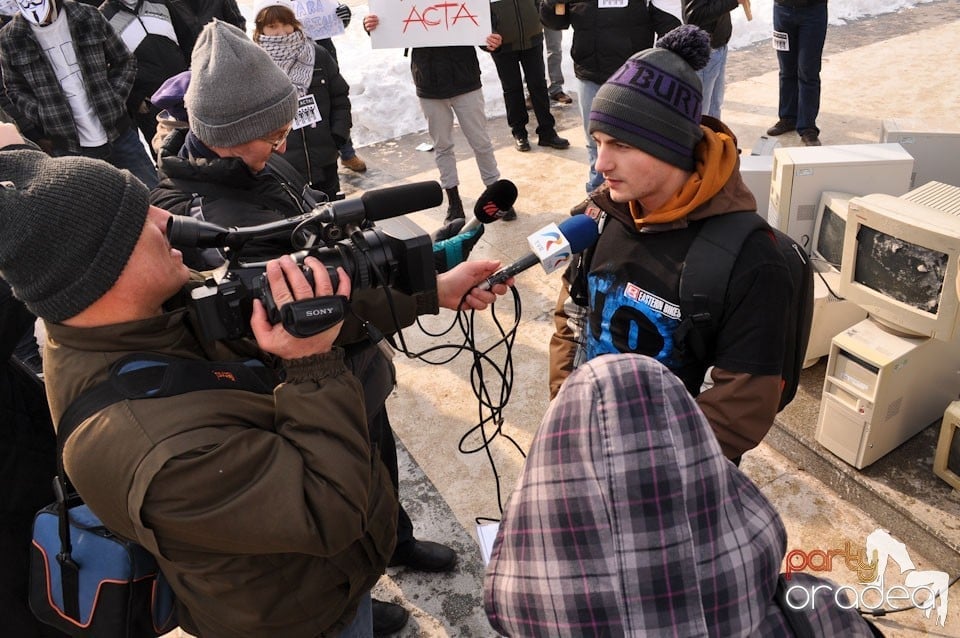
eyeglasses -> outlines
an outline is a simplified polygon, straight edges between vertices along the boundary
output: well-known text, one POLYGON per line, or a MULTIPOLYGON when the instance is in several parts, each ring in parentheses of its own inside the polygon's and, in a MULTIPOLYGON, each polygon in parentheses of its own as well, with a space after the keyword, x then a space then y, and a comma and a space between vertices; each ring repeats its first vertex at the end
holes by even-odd
POLYGON ((261 140, 266 142, 270 144, 273 151, 278 151, 279 149, 284 143, 288 137, 292 130, 292 126, 286 128, 282 135, 276 140, 272 140, 264 138, 260 138, 261 140))

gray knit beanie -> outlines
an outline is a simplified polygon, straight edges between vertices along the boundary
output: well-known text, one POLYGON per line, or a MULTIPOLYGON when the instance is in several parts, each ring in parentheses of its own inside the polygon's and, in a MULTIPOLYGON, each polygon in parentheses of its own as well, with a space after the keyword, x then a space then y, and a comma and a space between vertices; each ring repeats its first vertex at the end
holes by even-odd
POLYGON ((118 169, 103 161, 80 157, 51 158, 42 152, 31 150, 0 151, 0 274, 11 286, 15 294, 35 315, 52 322, 61 322, 80 313, 107 292, 118 279, 143 231, 149 205, 147 188, 128 171, 118 169))
POLYGON ((184 99, 192 131, 205 145, 224 147, 239 145, 258 139, 291 123, 297 111, 298 92, 288 77, 261 47, 252 42, 243 31, 227 23, 215 19, 204 27, 197 40, 192 54, 191 65, 192 77, 184 99))
POLYGON ((694 166, 694 150, 703 135, 700 125, 702 101, 702 84, 696 72, 705 66, 710 56, 709 34, 694 25, 682 25, 661 37, 654 47, 634 54, 600 87, 591 105, 589 132, 602 132, 684 170, 692 170, 694 166))

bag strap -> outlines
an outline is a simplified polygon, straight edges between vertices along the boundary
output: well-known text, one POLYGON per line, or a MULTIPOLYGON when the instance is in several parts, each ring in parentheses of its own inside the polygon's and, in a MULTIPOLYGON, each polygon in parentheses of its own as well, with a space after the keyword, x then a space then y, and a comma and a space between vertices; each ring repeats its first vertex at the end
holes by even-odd
POLYGON ((727 289, 734 264, 747 238, 755 231, 769 228, 766 221, 754 211, 741 211, 722 215, 706 219, 702 224, 687 253, 681 270, 679 286, 679 298, 683 319, 675 334, 678 343, 684 344, 692 350, 694 356, 701 361, 709 361, 724 309, 727 289))
POLYGON ((125 356, 112 365, 109 378, 77 397, 63 413, 57 430, 58 448, 58 459, 62 460, 63 447, 75 429, 88 418, 115 403, 126 400, 169 397, 196 391, 220 389, 228 389, 270 394, 277 383, 273 372, 257 359, 231 362, 216 362, 180 359, 161 355, 139 353, 125 356))
MULTIPOLYGON (((229 362, 216 362, 182 359, 153 354, 137 353, 122 358, 114 363, 106 380, 83 393, 70 404, 61 417, 57 431, 57 475, 54 479, 61 547, 57 557, 62 573, 61 581, 65 612, 72 617, 79 617, 79 568, 71 556, 72 546, 70 537, 68 496, 71 491, 63 465, 63 449, 66 442, 81 423, 112 404, 127 400, 168 397, 203 390, 228 389, 270 394, 276 385, 275 374, 257 359, 229 362)), ((193 437, 177 437, 178 445, 201 444, 208 440, 202 437, 198 444, 193 437)), ((155 554, 159 553, 154 535, 149 531, 145 536, 152 545, 146 548, 155 554)), ((138 505, 133 523, 138 530, 143 529, 138 505)), ((147 487, 138 492, 138 503, 141 503, 147 487)), ((160 445, 166 449, 174 445, 163 441, 160 445)), ((150 479, 159 470, 159 466, 149 475, 150 479)), ((138 468, 135 478, 142 471, 138 468)))

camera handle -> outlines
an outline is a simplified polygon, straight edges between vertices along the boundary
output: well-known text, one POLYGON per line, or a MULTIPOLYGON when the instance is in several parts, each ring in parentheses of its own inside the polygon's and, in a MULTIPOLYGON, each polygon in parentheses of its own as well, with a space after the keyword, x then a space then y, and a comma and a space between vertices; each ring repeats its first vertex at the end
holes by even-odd
POLYGON ((328 296, 306 299, 285 304, 280 310, 281 320, 285 330, 295 337, 302 338, 313 336, 331 328, 345 318, 349 302, 345 296, 339 295, 328 296))

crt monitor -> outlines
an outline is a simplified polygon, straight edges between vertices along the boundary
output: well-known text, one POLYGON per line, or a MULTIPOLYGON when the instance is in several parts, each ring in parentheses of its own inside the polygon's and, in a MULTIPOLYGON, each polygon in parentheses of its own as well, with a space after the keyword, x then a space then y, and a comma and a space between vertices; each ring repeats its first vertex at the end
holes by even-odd
POLYGON ((909 191, 914 159, 898 144, 853 144, 812 147, 783 147, 774 149, 766 221, 794 239, 809 256, 811 252, 817 204, 823 191, 841 191, 861 195, 884 193, 898 196, 909 191))
POLYGON ((897 333, 952 341, 960 336, 960 306, 955 285, 960 259, 960 216, 903 198, 882 194, 872 194, 850 200, 844 242, 840 281, 840 295, 864 308, 878 323, 897 333))
POLYGON ((842 260, 844 235, 849 202, 856 195, 848 193, 835 191, 824 191, 821 196, 817 208, 811 255, 815 268, 820 272, 839 272, 842 260))

